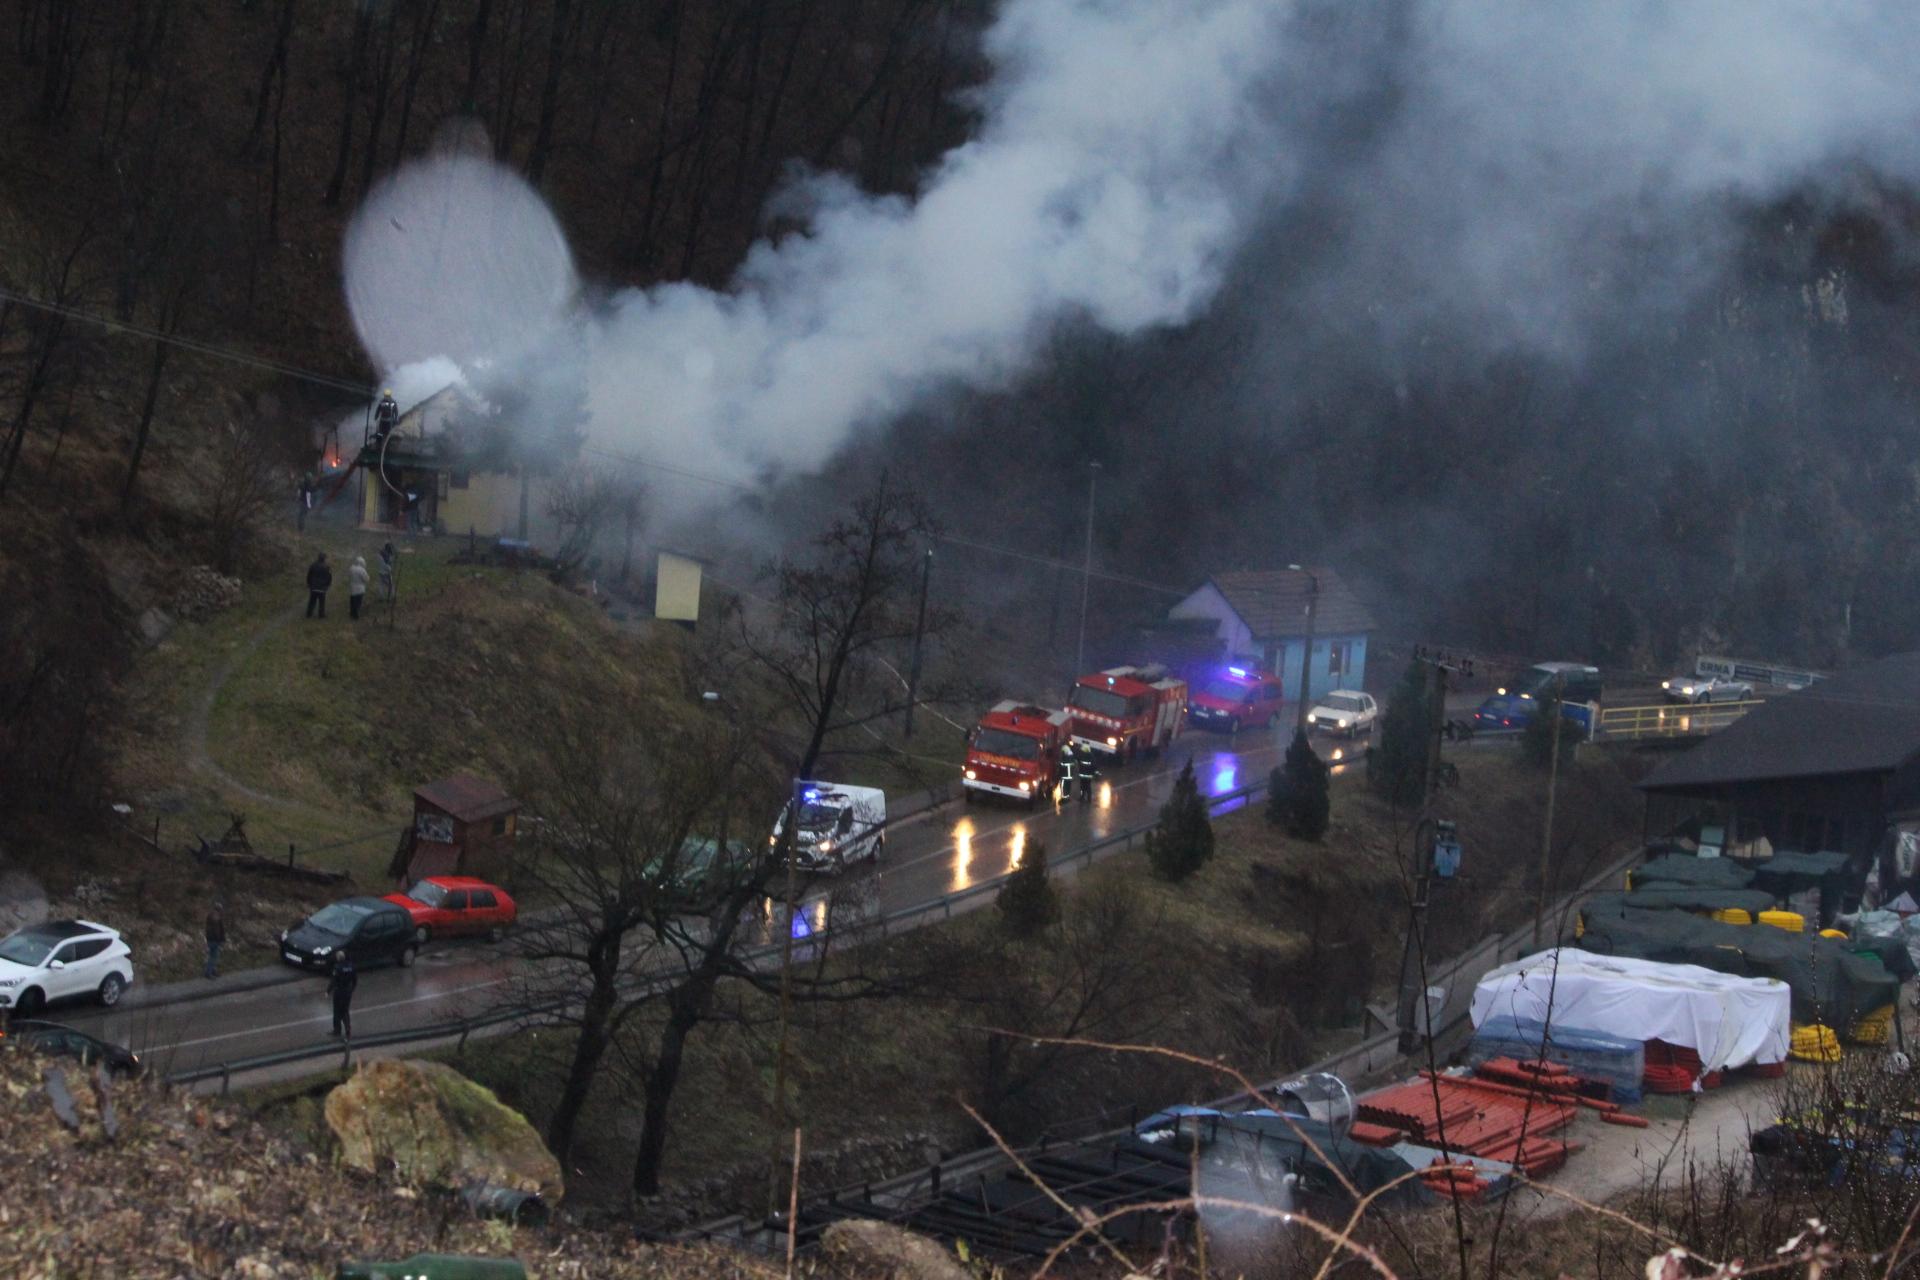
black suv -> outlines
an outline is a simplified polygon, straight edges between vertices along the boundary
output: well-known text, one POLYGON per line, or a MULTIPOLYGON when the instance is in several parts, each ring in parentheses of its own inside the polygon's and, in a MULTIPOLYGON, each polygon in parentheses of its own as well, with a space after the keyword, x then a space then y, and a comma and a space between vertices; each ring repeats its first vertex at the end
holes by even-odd
POLYGON ((406 910, 384 899, 363 896, 347 899, 323 908, 280 936, 280 951, 283 961, 304 968, 329 970, 342 950, 348 954, 357 968, 390 963, 411 967, 418 951, 411 918, 406 910))

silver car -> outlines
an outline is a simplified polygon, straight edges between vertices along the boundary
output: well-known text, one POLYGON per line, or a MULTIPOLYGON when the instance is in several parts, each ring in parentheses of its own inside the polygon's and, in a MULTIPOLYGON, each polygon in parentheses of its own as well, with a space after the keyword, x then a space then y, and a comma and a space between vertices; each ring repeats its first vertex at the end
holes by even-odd
POLYGON ((1671 701, 1694 704, 1751 700, 1755 694, 1751 683, 1715 676, 1677 676, 1662 682, 1664 695, 1671 701))

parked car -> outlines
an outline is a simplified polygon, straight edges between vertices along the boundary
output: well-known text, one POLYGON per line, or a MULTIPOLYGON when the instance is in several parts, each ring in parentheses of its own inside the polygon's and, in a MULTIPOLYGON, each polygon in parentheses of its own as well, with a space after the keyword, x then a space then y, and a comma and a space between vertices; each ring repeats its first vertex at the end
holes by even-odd
POLYGON ((1235 733, 1247 726, 1277 723, 1285 699, 1284 686, 1278 676, 1251 668, 1228 667, 1222 675, 1207 683, 1191 698, 1188 709, 1189 721, 1193 726, 1235 733))
POLYGON ((1677 676, 1662 682, 1662 690, 1669 700, 1692 704, 1751 700, 1755 694, 1751 683, 1717 676, 1677 676))
POLYGON ((81 920, 57 920, 26 927, 0 941, 0 1008, 11 1008, 27 1016, 56 1000, 90 997, 111 1008, 135 979, 130 950, 115 930, 93 922, 81 920))
POLYGON ((112 1075, 133 1076, 141 1073, 143 1065, 137 1055, 123 1046, 110 1043, 61 1024, 31 1019, 13 1019, 0 1034, 0 1047, 30 1050, 51 1055, 74 1058, 87 1068, 101 1062, 112 1075))
POLYGON ((357 968, 389 963, 410 967, 419 951, 412 919, 407 911, 384 899, 362 896, 327 905, 279 936, 282 961, 302 968, 328 970, 342 950, 349 954, 357 968))
POLYGON ((1378 717, 1378 707, 1374 698, 1362 692, 1347 690, 1337 690, 1327 694, 1309 710, 1308 727, 1355 737, 1370 733, 1378 717))
POLYGON ((430 938, 483 935, 496 942, 517 917, 517 903, 501 888, 476 878, 460 876, 439 876, 422 879, 405 894, 388 894, 384 900, 409 912, 415 941, 424 945, 430 938))

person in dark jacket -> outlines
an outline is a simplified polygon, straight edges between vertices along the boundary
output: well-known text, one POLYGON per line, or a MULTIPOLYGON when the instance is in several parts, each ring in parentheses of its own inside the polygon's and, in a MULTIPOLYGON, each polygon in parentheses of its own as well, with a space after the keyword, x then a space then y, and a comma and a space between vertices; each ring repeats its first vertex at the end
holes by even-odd
POLYGON ((204 938, 206 945, 206 956, 203 976, 210 981, 216 976, 219 955, 226 939, 223 903, 216 902, 206 918, 204 926, 204 938))
POLYGON ((350 1005, 357 983, 357 973, 349 955, 344 950, 337 954, 328 983, 328 991, 332 1001, 332 1035, 351 1039, 350 1005))
POLYGON ((326 595, 331 586, 332 574, 323 551, 309 567, 306 579, 309 595, 306 612, 308 618, 325 618, 326 595))
POLYGON ((1075 777, 1078 787, 1080 801, 1087 802, 1092 799, 1094 785, 1099 773, 1096 755, 1090 746, 1083 744, 1079 747, 1075 767, 1075 777))

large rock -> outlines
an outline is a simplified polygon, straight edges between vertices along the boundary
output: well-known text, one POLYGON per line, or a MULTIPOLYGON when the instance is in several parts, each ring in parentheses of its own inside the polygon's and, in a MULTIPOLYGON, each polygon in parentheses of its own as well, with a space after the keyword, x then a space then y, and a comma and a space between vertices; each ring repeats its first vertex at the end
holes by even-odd
POLYGON ((836 1221, 822 1235, 822 1246, 829 1259, 845 1274, 878 1280, 973 1280, 972 1275, 956 1256, 935 1241, 892 1225, 870 1220, 836 1221))
POLYGON ((417 1060, 384 1060, 362 1065, 352 1078, 328 1092, 323 1112, 348 1164, 371 1171, 392 1165, 403 1178, 416 1183, 460 1187, 477 1181, 539 1194, 550 1205, 558 1203, 564 1190, 560 1166, 528 1121, 485 1088, 441 1063, 417 1060))

